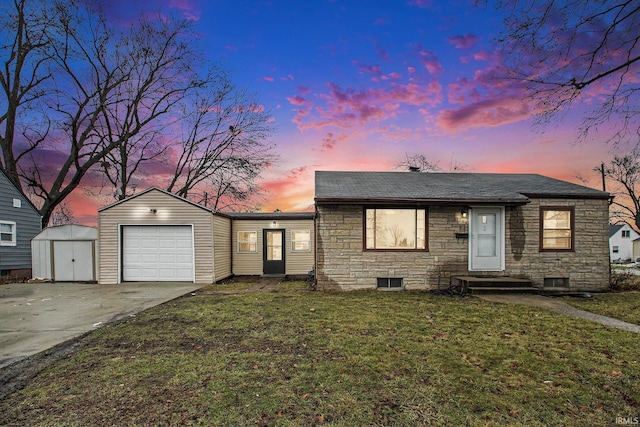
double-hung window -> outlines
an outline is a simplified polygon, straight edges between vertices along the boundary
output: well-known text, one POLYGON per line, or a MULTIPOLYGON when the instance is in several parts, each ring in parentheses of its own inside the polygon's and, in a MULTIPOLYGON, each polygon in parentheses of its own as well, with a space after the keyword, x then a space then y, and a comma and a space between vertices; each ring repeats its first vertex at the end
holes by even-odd
POLYGON ((365 234, 364 241, 366 250, 427 250, 427 220, 426 209, 386 208, 381 208, 369 209, 365 209, 365 234))
POLYGON ((0 221, 0 246, 16 246, 17 239, 16 236, 16 223, 9 221, 0 221))
POLYGON ((257 252, 257 231, 238 231, 238 253, 253 253, 257 252))
POLYGON ((542 207, 540 210, 540 251, 574 251, 574 211, 573 207, 542 207))
POLYGON ((310 252, 311 248, 311 235, 310 230, 291 230, 291 246, 293 252, 310 252))

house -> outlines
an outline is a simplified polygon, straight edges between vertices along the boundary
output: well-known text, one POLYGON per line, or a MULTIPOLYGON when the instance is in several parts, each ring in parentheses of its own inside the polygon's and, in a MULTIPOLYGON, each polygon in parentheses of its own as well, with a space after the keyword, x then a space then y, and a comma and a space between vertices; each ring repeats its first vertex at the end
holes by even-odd
POLYGON ((525 279, 539 290, 578 291, 607 290, 609 270, 608 235, 609 193, 538 175, 519 174, 430 173, 410 172, 341 172, 317 171, 315 177, 316 229, 316 270, 317 286, 322 289, 431 289, 448 285, 457 277, 504 276, 525 279))
POLYGON ((102 208, 98 210, 99 254, 98 282, 102 284, 113 284, 129 281, 185 281, 201 283, 213 283, 233 275, 292 275, 307 274, 314 266, 314 213, 220 213, 157 188, 152 188, 102 208))
POLYGON ((640 234, 634 230, 627 224, 609 224, 609 237, 610 259, 612 262, 619 261, 635 260, 634 253, 634 241, 640 237, 640 234))
POLYGON ((9 179, 4 171, 0 171, 0 272, 2 276, 31 278, 31 239, 42 230, 42 218, 35 207, 9 179))
POLYGON ((430 289, 446 287, 457 281, 478 278, 527 282, 535 290, 567 292, 607 290, 609 270, 608 233, 609 193, 534 174, 491 174, 396 172, 323 172, 316 172, 315 212, 291 213, 219 213, 155 187, 99 210, 99 283, 119 283, 125 281, 189 281, 201 283, 214 283, 232 275, 305 275, 312 271, 320 289, 430 289))

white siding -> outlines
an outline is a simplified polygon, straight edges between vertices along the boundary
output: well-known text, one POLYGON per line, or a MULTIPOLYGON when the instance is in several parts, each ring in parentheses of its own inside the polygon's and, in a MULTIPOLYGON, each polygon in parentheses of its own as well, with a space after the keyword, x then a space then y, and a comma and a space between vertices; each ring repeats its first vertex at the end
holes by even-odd
POLYGON ((633 250, 633 241, 639 237, 640 235, 628 225, 626 223, 622 228, 615 233, 609 240, 610 260, 616 260, 620 259, 621 261, 633 259, 634 255, 633 250), (628 231, 631 237, 622 237, 624 231, 628 231), (614 254, 614 247, 618 247, 618 252, 614 254))

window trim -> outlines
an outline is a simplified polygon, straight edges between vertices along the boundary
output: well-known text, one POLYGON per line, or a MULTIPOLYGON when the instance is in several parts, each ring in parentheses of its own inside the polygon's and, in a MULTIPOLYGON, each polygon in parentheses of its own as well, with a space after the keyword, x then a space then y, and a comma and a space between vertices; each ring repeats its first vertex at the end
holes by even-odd
POLYGON ((629 230, 622 230, 621 233, 621 237, 624 238, 630 238, 631 236, 631 231, 629 230))
POLYGON ((12 221, 10 221, 0 220, 0 225, 5 224, 9 224, 12 228, 12 233, 11 231, 12 240, 10 241, 2 241, 0 238, 0 246, 8 246, 13 247, 17 246, 17 227, 16 222, 12 221))
POLYGON ((258 232, 250 230, 238 230, 237 233, 237 253, 242 254, 258 253, 258 232), (241 240, 240 233, 253 233, 255 236, 255 241, 247 240, 241 240), (246 243, 255 245, 253 250, 241 250, 241 243, 246 243))
POLYGON ((311 229, 291 229, 291 252, 304 253, 311 252, 311 229), (294 232, 304 232, 308 233, 308 239, 302 240, 294 240, 294 232), (308 245, 308 249, 296 249, 295 247, 296 243, 304 243, 305 241, 308 245))
MULTIPOLYGON (((384 205, 382 206, 363 206, 362 215, 362 247, 364 252, 429 252, 429 211, 427 207, 417 206, 419 207, 389 206, 384 205), (367 210, 383 210, 383 209, 406 210, 410 210, 415 211, 420 210, 424 210, 425 213, 424 218, 424 238, 425 248, 421 249, 415 248, 380 248, 382 249, 374 248, 367 248, 367 210)), ((416 245, 417 243, 417 233, 416 235, 416 245)))
POLYGON ((540 206, 539 213, 539 252, 575 252, 575 207, 571 206, 540 206), (563 211, 570 212, 570 248, 562 249, 564 248, 544 248, 544 213, 547 211, 563 211))

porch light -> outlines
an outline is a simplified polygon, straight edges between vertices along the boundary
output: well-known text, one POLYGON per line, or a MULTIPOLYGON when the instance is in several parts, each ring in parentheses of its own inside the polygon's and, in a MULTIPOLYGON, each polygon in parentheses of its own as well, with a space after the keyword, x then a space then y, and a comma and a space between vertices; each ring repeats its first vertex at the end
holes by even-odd
POLYGON ((464 218, 467 218, 467 212, 465 211, 463 211, 461 215, 463 219, 464 218))
POLYGON ((157 209, 153 208, 151 208, 150 207, 149 212, 155 215, 157 213, 157 209))
POLYGON ((277 221, 274 220, 271 224, 271 228, 276 228, 277 226, 277 221))

